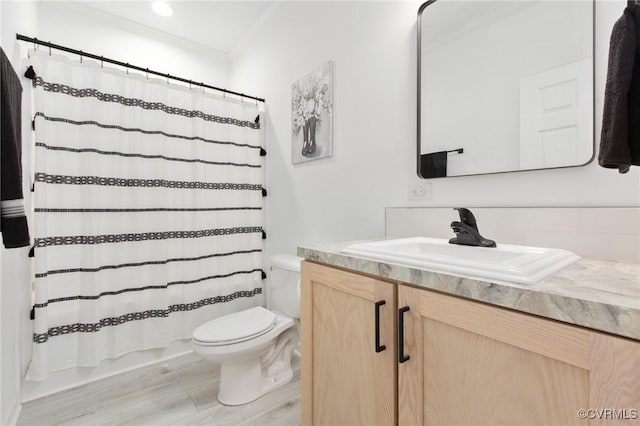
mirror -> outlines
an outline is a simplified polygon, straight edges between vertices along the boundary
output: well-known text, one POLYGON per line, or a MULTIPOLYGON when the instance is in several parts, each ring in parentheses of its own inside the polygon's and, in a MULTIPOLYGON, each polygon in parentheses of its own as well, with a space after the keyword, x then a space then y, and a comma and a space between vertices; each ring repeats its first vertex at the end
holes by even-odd
POLYGON ((425 178, 471 175, 586 165, 594 158, 594 0, 542 1, 516 0, 492 1, 431 0, 421 5, 418 15, 418 175, 425 178))

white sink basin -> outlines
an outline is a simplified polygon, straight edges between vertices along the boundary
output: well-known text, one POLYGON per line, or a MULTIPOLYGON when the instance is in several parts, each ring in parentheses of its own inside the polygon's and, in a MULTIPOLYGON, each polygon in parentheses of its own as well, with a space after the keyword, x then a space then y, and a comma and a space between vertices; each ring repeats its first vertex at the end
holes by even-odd
POLYGON ((343 249, 342 253, 436 272, 447 273, 477 279, 532 285, 557 272, 581 258, 571 252, 560 249, 498 244, 496 248, 474 247, 449 244, 448 240, 422 237, 353 244, 343 249))

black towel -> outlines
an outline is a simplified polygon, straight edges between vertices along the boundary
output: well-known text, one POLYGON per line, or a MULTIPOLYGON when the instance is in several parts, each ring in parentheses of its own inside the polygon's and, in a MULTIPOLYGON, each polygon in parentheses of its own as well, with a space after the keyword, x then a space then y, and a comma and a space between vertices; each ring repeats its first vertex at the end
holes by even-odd
POLYGON ((447 151, 438 152, 420 155, 420 176, 424 178, 447 177, 447 160, 448 156, 447 151))
POLYGON ((22 188, 21 155, 21 106, 22 88, 19 78, 2 49, 0 47, 0 154, 1 158, 0 195, 1 215, 0 220, 4 246, 8 248, 24 247, 29 245, 30 241, 24 207, 22 188))
POLYGON ((626 8, 622 16, 614 25, 611 36, 601 136, 598 160, 600 165, 607 168, 617 168, 620 173, 627 173, 631 165, 640 165, 640 6, 632 5, 626 8))

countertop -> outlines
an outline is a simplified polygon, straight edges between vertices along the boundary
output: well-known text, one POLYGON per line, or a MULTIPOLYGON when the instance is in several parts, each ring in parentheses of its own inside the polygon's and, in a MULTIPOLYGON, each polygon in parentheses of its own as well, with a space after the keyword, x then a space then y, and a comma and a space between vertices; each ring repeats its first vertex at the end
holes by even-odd
POLYGON ((433 272, 359 257, 341 254, 341 250, 354 242, 337 243, 298 247, 297 252, 299 256, 311 261, 363 273, 392 281, 397 281, 535 315, 635 339, 640 341, 640 264, 632 264, 583 258, 535 285, 524 285, 486 281, 433 272))

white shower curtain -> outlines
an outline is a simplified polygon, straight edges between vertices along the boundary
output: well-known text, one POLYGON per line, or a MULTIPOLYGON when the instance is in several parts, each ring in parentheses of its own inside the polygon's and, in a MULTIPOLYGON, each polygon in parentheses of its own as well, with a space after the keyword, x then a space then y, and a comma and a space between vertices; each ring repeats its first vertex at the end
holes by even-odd
POLYGON ((100 63, 38 52, 30 61, 37 76, 33 81, 35 113, 34 220, 35 265, 33 355, 26 378, 43 381, 52 371, 79 366, 96 366, 103 360, 134 351, 167 346, 173 341, 190 337, 194 327, 214 317, 262 304, 263 171, 262 142, 257 103, 237 100, 141 75, 104 67, 100 63))

